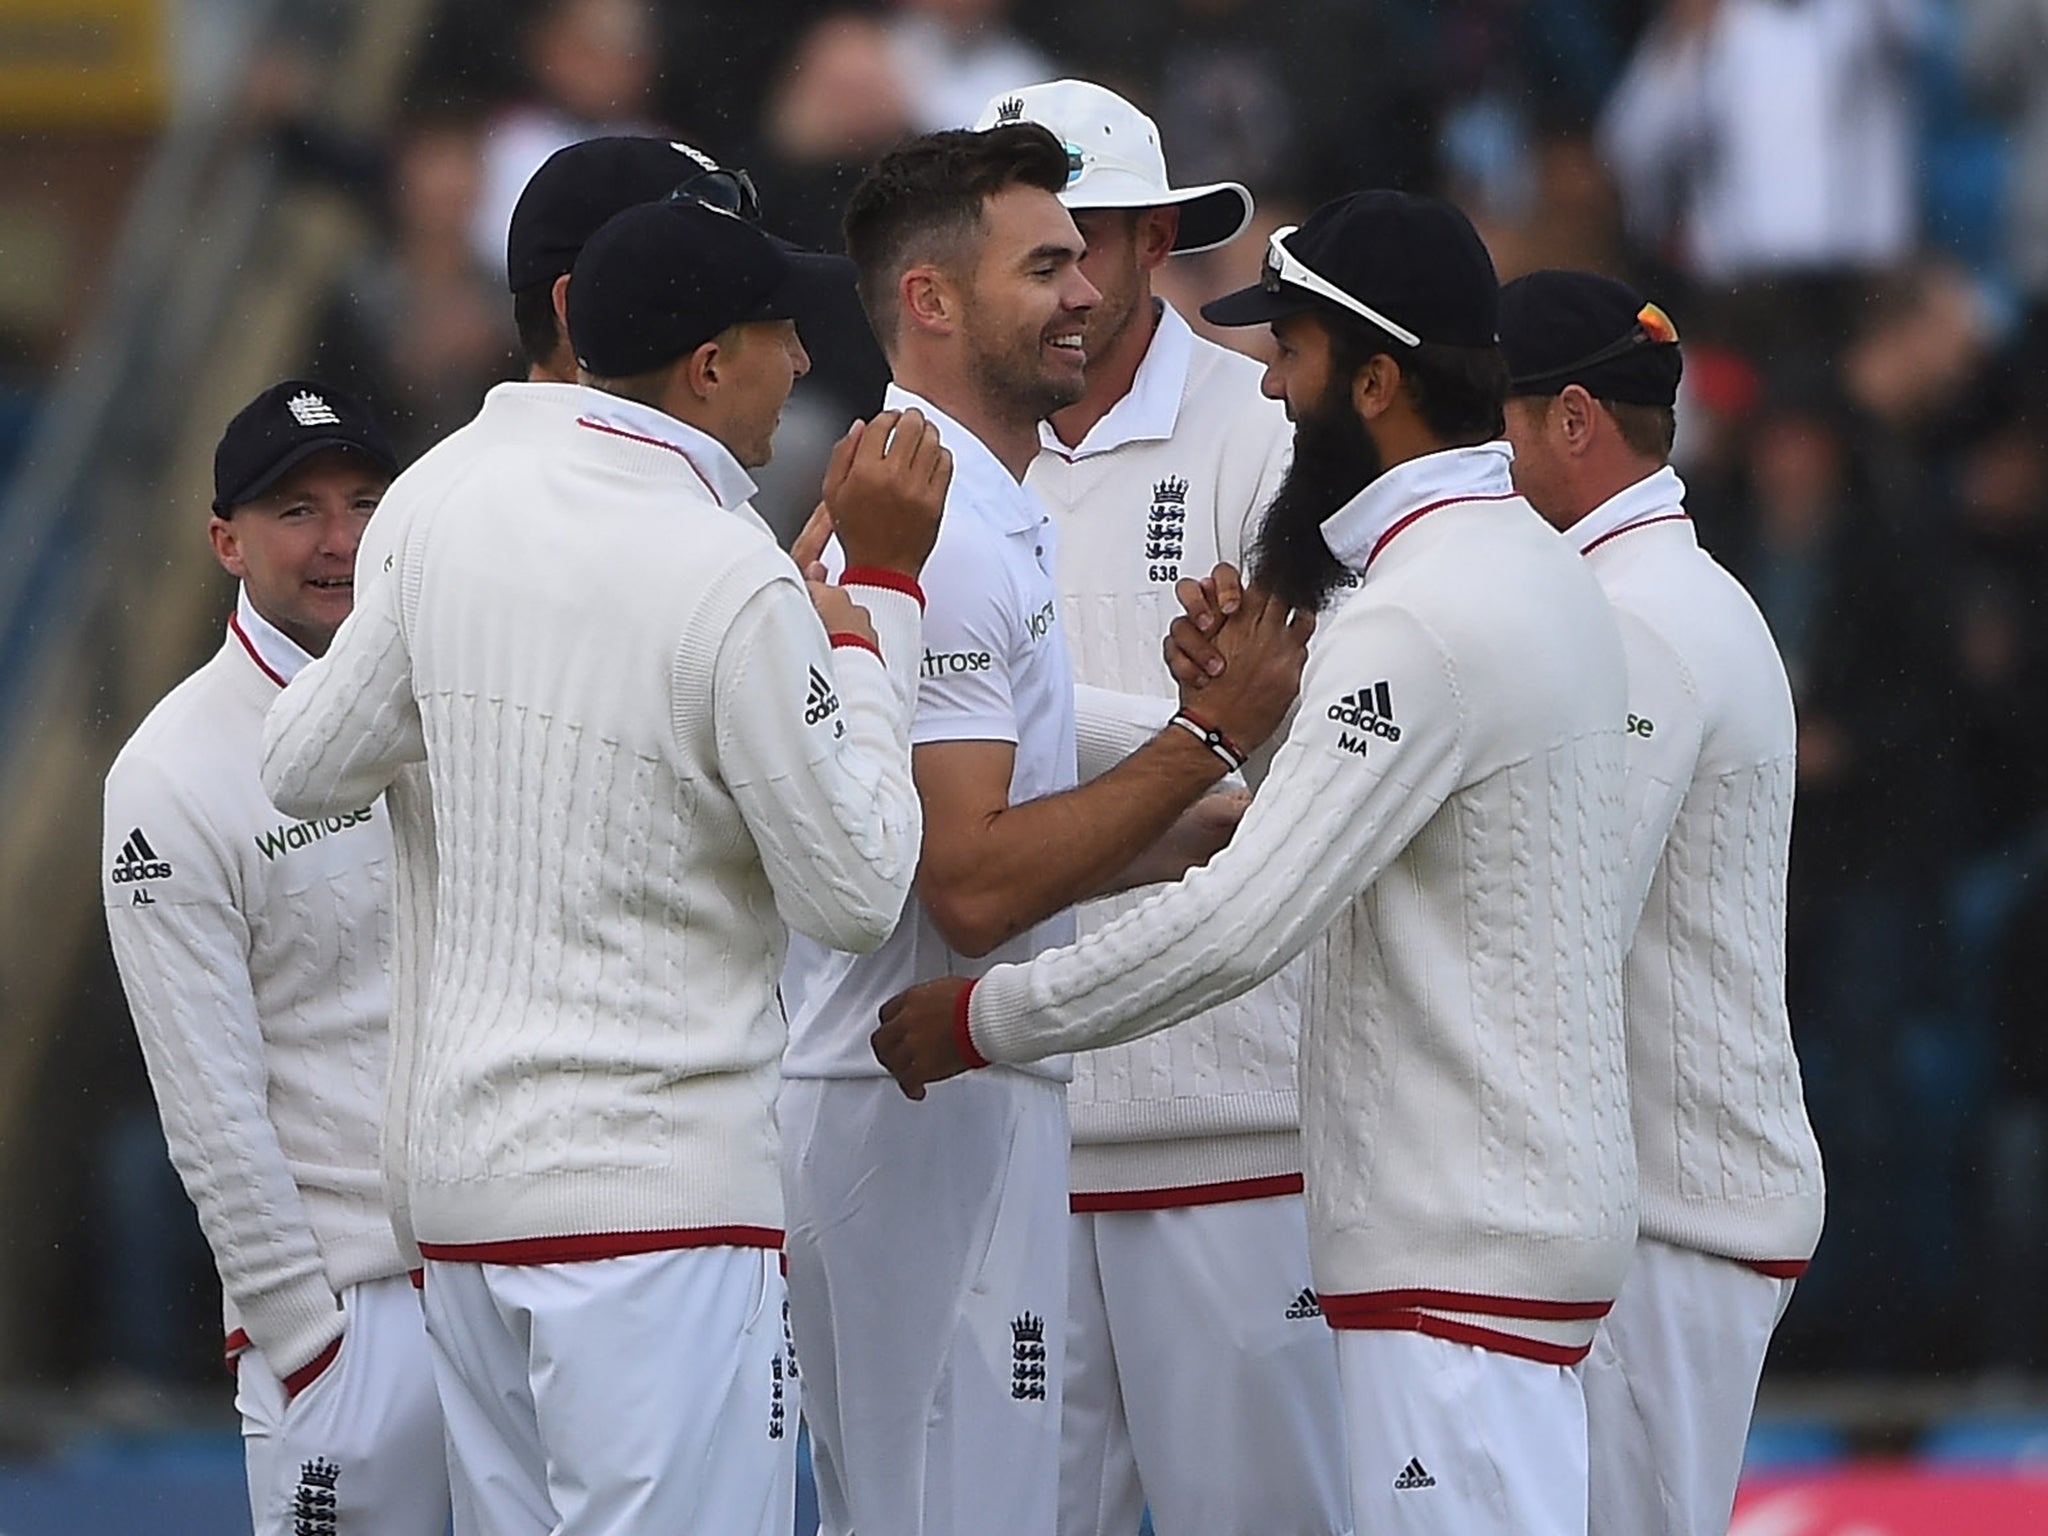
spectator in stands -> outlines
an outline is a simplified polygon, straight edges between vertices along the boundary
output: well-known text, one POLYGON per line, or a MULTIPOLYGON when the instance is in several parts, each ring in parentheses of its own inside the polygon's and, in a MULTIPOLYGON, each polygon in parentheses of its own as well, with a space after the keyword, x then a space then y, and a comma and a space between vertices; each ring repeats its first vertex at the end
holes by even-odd
POLYGON ((889 24, 891 50, 916 131, 925 132, 971 125, 990 96, 1021 82, 1048 81, 1060 73, 1057 64, 1016 32, 1009 22, 1010 0, 896 0, 896 13, 889 24))
POLYGON ((1999 109, 2015 125, 2017 142, 2008 197, 2007 258, 2012 279, 2018 284, 2029 306, 2028 346, 2041 370, 2048 374, 2048 7, 2035 0, 1975 0, 1964 8, 1963 65, 1989 105, 1999 109))
POLYGON ((440 117, 417 120, 399 133, 389 195, 390 236, 348 276, 330 311, 316 352, 317 372, 385 405, 401 457, 408 461, 472 416, 486 389, 516 372, 516 340, 493 274, 476 256, 468 235, 480 192, 481 167, 476 127, 467 120, 440 117))
POLYGON ((657 32, 649 0, 544 0, 523 33, 523 51, 532 95, 501 112, 485 131, 483 192, 470 229, 475 252, 493 273, 503 272, 505 231, 518 197, 533 172, 557 150, 584 139, 609 135, 655 133, 649 101, 660 63, 657 32))

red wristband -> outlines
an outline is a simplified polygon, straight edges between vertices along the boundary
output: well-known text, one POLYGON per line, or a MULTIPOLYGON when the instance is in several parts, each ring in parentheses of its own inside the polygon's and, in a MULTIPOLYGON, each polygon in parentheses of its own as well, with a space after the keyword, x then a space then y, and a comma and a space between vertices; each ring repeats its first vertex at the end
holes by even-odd
POLYGON ((969 1018, 971 999, 976 982, 971 981, 960 993, 955 1003, 955 1043, 960 1056, 970 1069, 986 1068, 990 1063, 976 1047, 972 1038, 969 1018))
POLYGON ((1231 738, 1192 711, 1182 708, 1177 711, 1171 722, 1182 726, 1226 762, 1233 772, 1244 767, 1247 755, 1231 738))
POLYGON ((902 573, 876 567, 850 566, 842 573, 839 584, 843 586, 862 585, 897 591, 916 600, 921 610, 926 606, 925 596, 917 580, 902 573))
POLYGON ((828 637, 832 648, 850 647, 865 650, 882 660, 882 653, 877 644, 866 637, 849 632, 831 632, 828 637))

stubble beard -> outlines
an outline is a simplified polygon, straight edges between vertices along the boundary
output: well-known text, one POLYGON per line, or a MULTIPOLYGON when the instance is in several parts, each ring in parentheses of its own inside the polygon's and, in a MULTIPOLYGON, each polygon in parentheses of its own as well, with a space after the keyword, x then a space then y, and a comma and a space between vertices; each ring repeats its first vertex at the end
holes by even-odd
POLYGON ((1385 467, 1382 454, 1350 403, 1348 389, 1333 385, 1311 409, 1296 420, 1292 460, 1280 487, 1265 510, 1248 559, 1252 581, 1298 611, 1319 612, 1347 575, 1347 567, 1332 553, 1323 537, 1322 524, 1381 475, 1385 467))
POLYGON ((1085 392, 1085 379, 1079 370, 1068 376, 1049 371, 1044 361, 1045 327, 1029 333, 994 342, 980 334, 970 336, 970 376, 985 402, 1006 420, 1035 423, 1080 400, 1085 392))

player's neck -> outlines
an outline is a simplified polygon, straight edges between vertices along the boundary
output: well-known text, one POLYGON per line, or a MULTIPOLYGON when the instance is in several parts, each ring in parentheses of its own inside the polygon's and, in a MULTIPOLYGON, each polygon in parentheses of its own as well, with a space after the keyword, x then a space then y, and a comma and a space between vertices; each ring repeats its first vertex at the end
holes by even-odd
POLYGON ((1020 484, 1040 449, 1037 422, 1033 419, 1015 419, 984 391, 947 370, 920 368, 906 359, 899 359, 894 380, 900 387, 925 399, 971 433, 1020 484))
POLYGON ((1163 304, 1151 295, 1148 283, 1139 310, 1109 345, 1102 357, 1088 359, 1084 393, 1080 401, 1053 414, 1049 419, 1057 438, 1069 448, 1077 446, 1103 417, 1130 392, 1162 319, 1163 304))

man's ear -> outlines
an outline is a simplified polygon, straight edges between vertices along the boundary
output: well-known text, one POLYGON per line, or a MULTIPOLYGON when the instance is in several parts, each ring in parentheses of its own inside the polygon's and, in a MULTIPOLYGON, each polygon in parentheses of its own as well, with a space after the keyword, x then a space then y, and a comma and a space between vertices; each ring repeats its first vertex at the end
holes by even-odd
POLYGON ((1180 226, 1182 209, 1177 205, 1164 205, 1141 211, 1135 233, 1135 246, 1140 267, 1147 270, 1155 269, 1164 263, 1171 254, 1180 226))
POLYGON ((1374 420, 1391 408, 1400 391, 1402 376, 1398 362, 1389 354, 1381 352, 1372 355, 1352 378, 1351 397, 1353 408, 1363 420, 1374 420))
POLYGON ((1555 428, 1566 450, 1574 456, 1581 456, 1591 447, 1598 423, 1599 404, 1583 386, 1571 383, 1561 391, 1552 407, 1555 428))
POLYGON ((715 395, 720 385, 729 350, 727 333, 722 334, 701 344, 676 366, 688 393, 699 400, 708 401, 715 395))
POLYGON ((208 525, 209 540, 218 561, 229 574, 239 579, 246 577, 246 566, 240 548, 237 527, 232 520, 214 514, 208 525))
POLYGON ((564 273, 555 280, 551 289, 551 300, 559 335, 565 338, 569 335, 566 306, 571 274, 564 273))
POLYGON ((957 326, 961 310, 960 296, 950 278, 939 267, 922 265, 907 270, 898 281, 899 336, 903 328, 909 327, 940 335, 951 334, 957 326))

